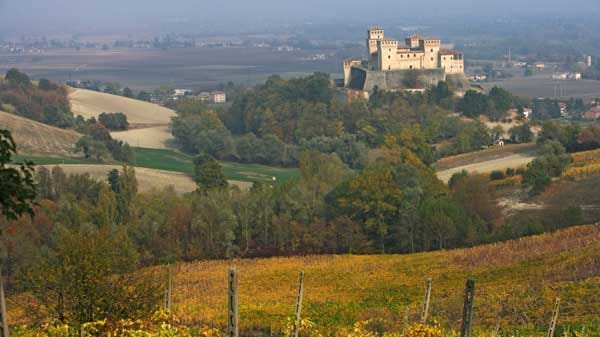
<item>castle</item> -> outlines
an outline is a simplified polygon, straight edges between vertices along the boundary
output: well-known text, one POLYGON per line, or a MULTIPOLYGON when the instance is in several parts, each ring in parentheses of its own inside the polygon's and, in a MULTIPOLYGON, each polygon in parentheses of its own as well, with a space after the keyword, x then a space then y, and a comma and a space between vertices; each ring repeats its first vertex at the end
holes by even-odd
POLYGON ((441 48, 441 40, 437 38, 414 35, 405 39, 405 43, 401 45, 397 40, 385 38, 383 28, 370 28, 367 33, 367 41, 368 59, 364 60, 354 59, 345 60, 343 65, 344 71, 344 86, 349 89, 365 91, 372 91, 375 87, 386 90, 417 89, 430 85, 434 85, 450 76, 454 76, 458 78, 464 77, 464 53, 441 48))

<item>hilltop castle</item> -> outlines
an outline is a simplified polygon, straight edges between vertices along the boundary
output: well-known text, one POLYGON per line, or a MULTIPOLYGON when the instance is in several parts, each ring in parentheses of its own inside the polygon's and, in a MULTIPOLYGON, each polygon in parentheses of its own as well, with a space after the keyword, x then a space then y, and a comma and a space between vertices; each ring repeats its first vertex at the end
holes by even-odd
POLYGON ((351 59, 344 61, 344 86, 349 89, 368 91, 372 91, 374 87, 386 90, 419 89, 446 79, 447 75, 454 75, 459 78, 464 76, 464 53, 441 48, 441 42, 440 38, 413 36, 405 39, 405 43, 401 45, 397 40, 385 38, 383 28, 372 28, 368 30, 366 44, 368 52, 368 59, 364 60, 356 59, 351 59), (416 87, 412 87, 415 83, 416 87))

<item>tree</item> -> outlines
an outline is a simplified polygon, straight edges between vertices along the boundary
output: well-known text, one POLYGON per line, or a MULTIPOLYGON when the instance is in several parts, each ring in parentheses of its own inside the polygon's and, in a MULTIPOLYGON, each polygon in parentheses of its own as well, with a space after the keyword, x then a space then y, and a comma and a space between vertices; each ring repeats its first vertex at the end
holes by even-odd
POLYGON ((94 322, 100 319, 126 319, 146 318, 158 309, 162 294, 159 284, 150 277, 132 273, 137 265, 137 256, 134 247, 123 231, 113 234, 108 230, 93 232, 76 231, 72 232, 64 230, 59 233, 53 249, 46 251, 38 262, 26 273, 25 278, 41 310, 46 310, 58 321, 78 326, 88 322, 94 322))
POLYGON ((17 69, 16 68, 12 68, 6 73, 5 78, 5 80, 9 82, 9 84, 13 85, 14 86, 22 86, 27 87, 31 86, 31 82, 29 78, 26 74, 21 72, 17 69))
POLYGON ((99 115, 98 120, 103 126, 110 130, 116 130, 118 131, 123 130, 127 130, 129 126, 128 122, 127 117, 124 113, 119 112, 115 113, 106 113, 104 112, 99 115))
POLYGON ((228 187, 228 183, 221 166, 214 158, 206 155, 201 155, 195 158, 194 163, 195 171, 194 178, 199 189, 205 191, 213 189, 219 189, 228 187))
POLYGON ((8 219, 16 219, 23 214, 28 212, 32 217, 34 213, 32 208, 36 194, 36 189, 34 181, 34 171, 32 162, 26 162, 14 167, 11 157, 17 154, 17 150, 16 145, 9 131, 0 129, 0 213, 8 219))
POLYGON ((533 134, 530 128, 529 124, 523 124, 521 125, 512 127, 509 131, 511 141, 515 143, 526 143, 531 142, 533 138, 533 134))
POLYGON ((484 95, 473 90, 468 90, 462 100, 460 100, 457 107, 465 116, 472 117, 477 117, 481 114, 487 113, 489 109, 489 105, 488 98, 484 95))
POLYGON ((85 159, 93 159, 99 162, 103 162, 105 160, 110 159, 110 155, 108 150, 103 142, 98 141, 94 140, 88 136, 82 136, 76 144, 76 152, 83 152, 85 159))

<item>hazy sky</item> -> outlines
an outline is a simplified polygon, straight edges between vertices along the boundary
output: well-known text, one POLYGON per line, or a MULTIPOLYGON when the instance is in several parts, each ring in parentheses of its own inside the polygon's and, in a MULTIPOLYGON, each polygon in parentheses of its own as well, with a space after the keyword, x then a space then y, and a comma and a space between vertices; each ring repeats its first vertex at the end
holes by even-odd
POLYGON ((0 0, 0 32, 15 32, 31 29, 44 31, 49 30, 80 29, 95 25, 109 26, 113 24, 144 25, 172 21, 178 19, 199 23, 210 20, 217 20, 233 25, 241 21, 248 23, 270 20, 308 20, 323 21, 328 19, 376 21, 379 15, 388 19, 395 17, 406 17, 415 12, 424 17, 447 15, 453 16, 478 15, 532 14, 539 13, 556 15, 567 14, 598 15, 600 11, 600 0, 451 0, 452 6, 447 6, 448 1, 437 0, 419 1, 390 0, 210 0, 21 0, 0 0))

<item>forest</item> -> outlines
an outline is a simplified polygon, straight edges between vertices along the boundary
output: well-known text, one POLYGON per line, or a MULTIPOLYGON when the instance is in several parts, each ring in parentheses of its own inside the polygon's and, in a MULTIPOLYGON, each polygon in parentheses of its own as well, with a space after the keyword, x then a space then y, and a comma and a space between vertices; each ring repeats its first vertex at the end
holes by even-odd
POLYGON ((193 154, 206 153, 218 159, 281 166, 297 166, 301 152, 313 150, 325 153, 335 153, 352 169, 366 168, 369 151, 384 145, 388 136, 397 136, 399 145, 407 145, 428 165, 443 156, 477 150, 494 142, 494 131, 474 119, 464 119, 457 112, 461 111, 465 116, 474 117, 484 114, 495 120, 501 119, 508 108, 525 106, 527 100, 512 95, 503 89, 495 88, 487 95, 469 91, 464 98, 456 98, 449 84, 442 82, 422 94, 393 93, 376 90, 368 100, 356 100, 349 102, 342 100, 331 86, 329 76, 320 72, 308 77, 287 80, 277 76, 270 77, 265 84, 238 94, 230 107, 215 111, 194 101, 181 102, 176 108, 178 115, 173 121, 171 126, 173 135, 182 150, 193 154))

